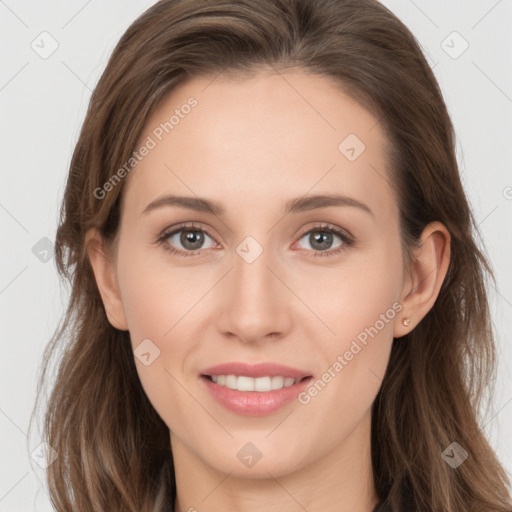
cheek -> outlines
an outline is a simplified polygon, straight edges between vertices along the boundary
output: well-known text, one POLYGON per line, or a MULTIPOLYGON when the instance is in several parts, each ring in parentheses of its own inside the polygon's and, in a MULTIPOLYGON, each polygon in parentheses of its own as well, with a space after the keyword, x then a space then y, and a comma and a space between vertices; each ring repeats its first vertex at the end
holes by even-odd
POLYGON ((173 265, 170 257, 168 258, 163 248, 155 248, 147 249, 129 246, 128 241, 122 252, 120 247, 118 266, 118 272, 122 294, 122 299, 129 329, 134 343, 139 339, 152 338, 163 341, 172 337, 172 328, 185 317, 191 308, 205 292, 205 276, 199 271, 190 272, 173 265))
POLYGON ((399 320, 402 307, 398 300, 401 283, 401 255, 394 248, 383 245, 379 249, 369 252, 363 257, 353 259, 350 263, 331 273, 328 279, 316 280, 316 289, 311 281, 306 281, 302 286, 304 297, 308 296, 311 307, 329 328, 322 329, 323 335, 318 337, 318 322, 309 322, 312 330, 307 334, 317 341, 316 345, 322 367, 317 369, 321 381, 317 386, 319 398, 318 403, 344 417, 347 410, 363 412, 373 400, 381 384, 389 358, 393 338, 394 324, 399 320))
POLYGON ((365 265, 363 270, 353 273, 342 281, 343 291, 338 293, 338 301, 332 300, 333 305, 329 312, 335 323, 335 329, 344 339, 351 338, 357 338, 364 342, 364 333, 374 326, 385 336, 392 331, 393 324, 400 305, 396 300, 399 296, 397 281, 394 276, 398 275, 398 268, 393 268, 390 264, 386 264, 382 261, 372 261, 372 265, 365 265), (333 306, 336 302, 338 307, 333 306))
POLYGON ((401 285, 402 265, 400 252, 392 245, 383 242, 379 245, 375 244, 370 250, 354 252, 337 267, 327 269, 316 269, 312 273, 301 272, 301 279, 297 281, 298 293, 318 317, 323 320, 329 330, 325 329, 326 340, 333 340, 329 345, 336 349, 348 343, 369 328, 377 324, 377 329, 387 336, 392 333, 393 323, 401 306, 397 301, 401 285))
POLYGON ((120 247, 118 263, 118 274, 124 309, 138 373, 147 395, 157 410, 166 411, 169 406, 170 397, 180 396, 180 388, 173 376, 182 381, 181 375, 191 371, 188 366, 190 359, 196 352, 200 337, 191 335, 195 318, 204 318, 206 314, 206 302, 200 302, 216 279, 197 268, 193 270, 175 267, 169 262, 163 249, 143 250, 126 242, 124 247, 120 247), (141 352, 150 354, 149 358, 152 362, 146 366, 138 356, 141 352))

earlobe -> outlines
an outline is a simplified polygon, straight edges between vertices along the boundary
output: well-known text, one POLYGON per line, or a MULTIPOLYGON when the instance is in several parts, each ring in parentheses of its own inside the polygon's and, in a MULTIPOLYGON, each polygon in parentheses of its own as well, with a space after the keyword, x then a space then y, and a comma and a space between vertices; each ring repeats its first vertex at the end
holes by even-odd
POLYGON ((451 253, 450 248, 451 237, 446 227, 442 223, 435 221, 426 226, 422 233, 420 245, 413 253, 410 272, 404 286, 401 303, 403 307, 401 315, 409 320, 409 322, 396 322, 394 336, 396 339, 409 333, 420 322, 433 306, 438 296, 449 267, 451 253))
POLYGON ((109 258, 105 250, 103 240, 97 229, 93 228, 87 232, 85 241, 88 258, 92 268, 97 286, 100 293, 107 317, 111 325, 120 330, 128 330, 124 309, 119 289, 116 278, 114 264, 109 258))

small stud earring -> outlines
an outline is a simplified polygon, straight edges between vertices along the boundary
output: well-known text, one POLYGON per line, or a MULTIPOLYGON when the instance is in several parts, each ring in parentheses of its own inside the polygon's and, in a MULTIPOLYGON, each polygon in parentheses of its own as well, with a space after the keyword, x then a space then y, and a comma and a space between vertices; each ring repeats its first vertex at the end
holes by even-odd
POLYGON ((410 321, 409 318, 406 317, 402 319, 402 324, 407 327, 408 326, 410 325, 410 321))

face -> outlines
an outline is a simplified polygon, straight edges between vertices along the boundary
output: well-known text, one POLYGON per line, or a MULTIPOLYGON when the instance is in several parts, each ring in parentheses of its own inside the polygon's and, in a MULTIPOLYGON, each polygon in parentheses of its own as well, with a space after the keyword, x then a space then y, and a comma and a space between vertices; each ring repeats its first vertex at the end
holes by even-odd
MULTIPOLYGON (((297 72, 282 74, 259 74, 253 78, 193 80, 172 91, 152 114, 137 145, 149 148, 125 180, 115 271, 122 309, 116 314, 118 322, 129 331, 140 381, 149 399, 170 430, 173 449, 186 451, 212 468, 235 475, 278 476, 309 465, 344 448, 356 454, 368 443, 370 410, 385 373, 393 338, 399 325, 404 273, 398 225, 398 207, 387 177, 386 140, 378 120, 323 77, 297 72), (296 371, 296 378, 310 377, 281 391, 237 391, 203 377, 212 366, 233 362, 246 364, 275 363, 296 371), (192 202, 164 200, 170 195, 211 201, 218 210, 194 209, 192 202), (311 198, 339 195, 337 202, 311 198), (251 468, 246 455, 261 457, 251 468)), ((279 377, 288 370, 267 367, 259 373, 261 380, 227 378, 238 386, 285 384, 279 377)), ((227 368, 217 374, 250 375, 250 370, 227 368)))

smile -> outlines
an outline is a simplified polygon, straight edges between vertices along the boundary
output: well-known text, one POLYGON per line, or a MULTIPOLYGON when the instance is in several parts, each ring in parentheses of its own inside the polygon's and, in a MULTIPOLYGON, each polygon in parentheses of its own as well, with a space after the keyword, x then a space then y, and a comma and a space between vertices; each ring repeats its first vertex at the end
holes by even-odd
POLYGON ((299 394, 305 389, 313 378, 312 376, 296 379, 279 376, 268 376, 253 378, 245 376, 225 375, 210 376, 202 374, 201 379, 211 396, 226 409, 237 414, 249 416, 263 416, 275 412, 296 399, 299 394))

